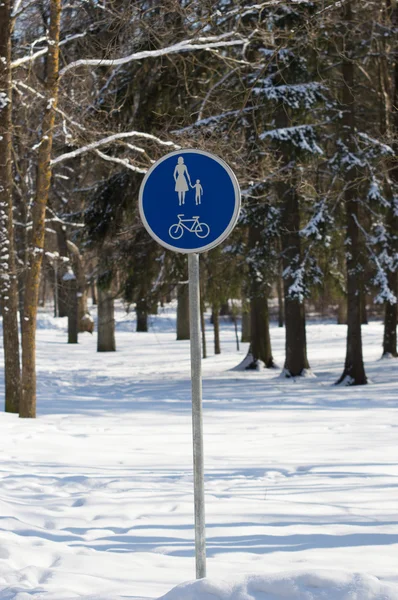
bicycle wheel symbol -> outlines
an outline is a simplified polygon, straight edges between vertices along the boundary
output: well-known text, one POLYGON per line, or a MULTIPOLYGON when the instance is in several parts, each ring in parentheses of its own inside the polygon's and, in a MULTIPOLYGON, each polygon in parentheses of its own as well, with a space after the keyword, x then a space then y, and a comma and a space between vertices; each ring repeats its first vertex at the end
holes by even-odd
POLYGON ((182 237, 183 233, 183 228, 181 224, 173 224, 169 229, 169 233, 170 237, 176 240, 180 239, 182 237))
POLYGON ((210 233, 210 229, 208 225, 206 223, 202 223, 198 222, 197 228, 195 230, 196 235, 201 239, 202 239, 206 238, 209 234, 210 233))

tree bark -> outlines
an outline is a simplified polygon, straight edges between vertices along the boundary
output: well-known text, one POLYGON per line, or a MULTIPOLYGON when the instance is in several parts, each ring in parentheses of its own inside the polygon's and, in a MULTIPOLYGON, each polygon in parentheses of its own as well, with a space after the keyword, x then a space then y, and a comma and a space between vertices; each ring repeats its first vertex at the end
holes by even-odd
POLYGON ((60 258, 57 264, 57 290, 58 312, 58 317, 64 317, 68 316, 68 290, 63 277, 68 269, 68 262, 69 256, 67 235, 60 222, 55 222, 52 227, 56 232, 58 250, 60 258))
POLYGON ((59 317, 59 312, 58 293, 59 289, 58 288, 58 257, 55 257, 53 264, 53 286, 54 308, 54 317, 57 318, 59 317))
POLYGON ((203 359, 207 358, 206 336, 205 323, 205 306, 203 298, 203 293, 201 289, 200 308, 200 321, 201 325, 202 347, 202 357, 203 359))
POLYGON ((58 98, 59 48, 59 43, 61 8, 61 0, 50 0, 50 22, 48 36, 48 43, 46 89, 46 104, 42 125, 42 136, 38 154, 38 162, 35 199, 32 210, 32 231, 28 270, 25 285, 24 310, 22 345, 22 398, 20 408, 20 417, 29 418, 36 418, 36 334, 37 308, 41 267, 44 249, 45 227, 45 217, 52 172, 51 165, 51 159, 55 113, 58 98))
POLYGON ((283 291, 283 287, 282 266, 281 261, 279 261, 280 264, 278 269, 277 282, 278 310, 278 327, 282 328, 284 325, 284 310, 283 291))
POLYGON ((214 353, 217 354, 221 354, 220 337, 220 332, 219 319, 220 311, 219 307, 215 304, 213 304, 212 309, 212 317, 214 333, 214 353))
MULTIPOLYGON (((266 368, 270 368, 274 367, 274 363, 272 355, 270 334, 269 329, 269 317, 266 293, 268 286, 266 281, 259 279, 259 275, 255 266, 250 265, 249 269, 250 301, 250 347, 248 356, 251 352, 253 363, 246 368, 257 368, 260 360, 266 368)), ((257 227, 251 226, 249 228, 248 241, 249 247, 253 249, 261 243, 261 232, 257 227)), ((264 272, 263 276, 265 279, 266 275, 264 272)))
POLYGON ((255 295, 251 300, 250 306, 251 328, 251 343, 250 348, 254 363, 262 362, 266 368, 274 368, 275 366, 272 354, 270 333, 269 328, 269 315, 267 299, 265 295, 255 295))
POLYGON ((231 309, 228 301, 221 304, 219 312, 220 316, 230 316, 231 314, 231 309))
MULTIPOLYGON (((304 300, 296 294, 292 295, 291 288, 295 281, 295 268, 299 267, 301 259, 300 218, 300 206, 299 197, 294 179, 294 167, 293 175, 276 183, 276 191, 282 209, 283 219, 283 226, 281 234, 281 244, 283 272, 286 273, 283 280, 285 329, 285 356, 284 373, 286 377, 295 377, 303 375, 305 371, 310 369, 307 356, 306 337, 306 329, 304 300)), ((294 150, 282 142, 278 150, 282 165, 286 168, 294 159, 294 150)), ((284 106, 280 106, 276 112, 276 122, 278 129, 288 127, 292 124, 284 106)))
POLYGON ((78 344, 78 309, 79 311, 78 302, 78 286, 77 281, 75 276, 70 275, 70 277, 65 281, 68 291, 68 296, 69 300, 68 305, 68 344, 78 344))
MULTIPOLYGON (((284 220, 284 225, 281 236, 282 258, 284 270, 291 269, 284 278, 283 284, 284 292, 285 340, 285 357, 284 372, 287 378, 300 376, 310 368, 307 356, 305 311, 303 299, 291 296, 291 287, 295 281, 294 274, 294 267, 300 261, 301 253, 301 242, 299 233, 300 225, 300 211, 298 194, 292 182, 279 181, 277 185, 278 198, 282 201, 284 220)), ((284 155, 285 164, 288 164, 288 156, 284 155)))
POLYGON ((82 257, 78 248, 74 243, 69 240, 67 242, 69 253, 72 257, 73 269, 76 276, 77 290, 78 313, 77 320, 79 333, 85 332, 87 331, 92 332, 92 320, 89 314, 87 295, 87 284, 82 257))
MULTIPOLYGON (((387 301, 385 309, 384 334, 383 337, 383 357, 391 357, 398 358, 397 345, 397 331, 398 309, 397 303, 393 304, 388 303, 387 301)), ((395 290, 395 294, 397 295, 398 288, 397 283, 397 273, 390 273, 396 277, 389 277, 389 283, 390 289, 395 290)))
POLYGON ((366 325, 369 323, 368 318, 368 314, 366 300, 366 294, 362 289, 361 294, 361 323, 362 325, 366 325))
POLYGON ((338 302, 337 315, 337 324, 341 324, 346 325, 347 323, 347 301, 345 296, 340 298, 339 298, 338 302))
MULTIPOLYGON (((358 219, 359 213, 358 198, 359 194, 358 185, 359 173, 355 166, 346 168, 345 177, 344 200, 346 216, 347 247, 346 254, 347 278, 347 341, 345 365, 343 372, 337 383, 346 383, 350 385, 362 385, 367 383, 363 360, 361 329, 361 295, 360 248, 358 219)), ((355 130, 354 64, 352 60, 352 46, 347 38, 342 63, 342 78, 343 82, 342 99, 342 113, 343 135, 346 147, 355 154, 353 138, 355 130)), ((347 2, 343 8, 347 31, 351 31, 352 11, 351 2, 347 2)))
POLYGON ((98 352, 112 352, 116 350, 115 335, 114 302, 113 297, 108 290, 103 289, 99 284, 98 286, 98 326, 97 349, 98 352))
MULTIPOLYGON (((395 157, 390 170, 391 183, 387 182, 390 189, 392 183, 394 187, 398 188, 398 163, 396 159, 398 152, 398 58, 395 58, 392 97, 391 105, 393 114, 391 129, 386 122, 386 129, 392 139, 392 145, 395 157)), ((383 345, 383 357, 398 357, 397 346, 398 302, 392 303, 386 302, 385 311, 383 345)), ((398 202, 394 195, 393 190, 389 189, 390 205, 387 217, 387 225, 391 238, 391 255, 398 255, 398 202)), ((389 288, 398 299, 398 274, 396 268, 388 271, 388 282, 389 288)), ((395 28, 398 26, 398 6, 396 3, 392 10, 392 22, 395 28)))
POLYGON ((18 313, 19 305, 17 275, 16 277, 13 220, 12 179, 12 87, 11 64, 11 35, 12 31, 11 8, 11 0, 3 0, 0 4, 0 293, 3 324, 4 368, 5 390, 5 408, 6 412, 18 413, 20 405, 22 392, 19 351, 18 313))
POLYGON ((189 291, 188 284, 183 284, 178 285, 177 296, 177 340, 186 340, 190 339, 189 316, 189 291))
POLYGON ((146 298, 137 301, 136 306, 136 314, 137 318, 136 329, 137 332, 148 332, 148 308, 146 298))
POLYGON ((91 288, 92 302, 92 306, 97 305, 97 291, 95 282, 94 277, 91 281, 91 288))
POLYGON ((241 342, 246 343, 250 342, 250 337, 251 333, 250 328, 250 309, 247 305, 247 301, 242 299, 242 321, 241 342))
POLYGON ((45 267, 42 271, 41 277, 41 281, 40 285, 41 289, 40 294, 40 306, 44 308, 45 307, 47 291, 47 268, 45 267))

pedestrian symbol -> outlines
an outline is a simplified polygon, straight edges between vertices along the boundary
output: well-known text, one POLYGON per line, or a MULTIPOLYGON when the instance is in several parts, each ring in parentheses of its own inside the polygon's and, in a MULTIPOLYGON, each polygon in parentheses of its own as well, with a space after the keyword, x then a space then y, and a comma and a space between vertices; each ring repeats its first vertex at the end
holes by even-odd
POLYGON ((236 223, 240 208, 240 193, 237 181, 232 171, 226 163, 215 155, 203 151, 190 149, 173 152, 165 156, 155 163, 146 174, 141 186, 139 196, 139 207, 142 220, 150 235, 166 248, 185 253, 206 251, 215 246, 225 239, 236 223))

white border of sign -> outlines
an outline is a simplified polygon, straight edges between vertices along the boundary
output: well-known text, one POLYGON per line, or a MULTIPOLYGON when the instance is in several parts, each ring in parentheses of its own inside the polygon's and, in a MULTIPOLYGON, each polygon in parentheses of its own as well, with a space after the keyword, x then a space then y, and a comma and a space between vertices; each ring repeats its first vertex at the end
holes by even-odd
POLYGON ((154 239, 161 245, 167 249, 185 254, 198 253, 202 253, 215 247, 225 240, 235 226, 239 216, 241 205, 241 195, 238 181, 234 173, 227 163, 217 156, 206 151, 189 148, 187 149, 182 148, 181 150, 171 152, 164 156, 154 163, 145 175, 140 187, 139 194, 139 210, 140 216, 145 228, 153 239, 154 239), (222 234, 212 242, 199 248, 185 249, 176 247, 165 242, 156 235, 151 228, 146 219, 143 208, 143 195, 146 182, 156 167, 162 162, 172 156, 184 154, 182 153, 192 153, 201 154, 210 158, 216 161, 226 170, 230 177, 232 182, 235 194, 235 205, 234 212, 229 224, 222 234))

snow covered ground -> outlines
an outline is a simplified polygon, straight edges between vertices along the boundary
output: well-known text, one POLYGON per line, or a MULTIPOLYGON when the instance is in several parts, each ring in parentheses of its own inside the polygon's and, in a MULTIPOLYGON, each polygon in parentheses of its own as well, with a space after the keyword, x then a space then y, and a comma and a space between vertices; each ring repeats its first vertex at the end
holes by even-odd
MULTIPOLYGON (((278 378, 279 371, 243 372, 230 371, 244 356, 247 346, 236 352, 232 325, 222 324, 222 355, 204 360, 204 405, 208 579, 170 590, 194 577, 193 508, 189 356, 189 342, 175 342, 175 313, 169 309, 152 318, 150 333, 135 334, 133 316, 118 312, 117 353, 96 353, 96 335, 81 334, 78 345, 66 345, 66 322, 41 314, 38 335, 38 419, 21 421, 14 415, 0 413, 0 600, 96 598, 141 600, 166 595, 167 600, 312 600, 398 600, 398 361, 380 361, 382 325, 376 322, 363 327, 366 368, 373 385, 354 388, 332 386, 342 371, 345 349, 345 326, 316 322, 308 324, 309 360, 317 377, 294 382, 278 378)), ((275 359, 283 364, 284 331, 273 326, 271 333, 275 359)))

